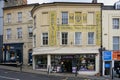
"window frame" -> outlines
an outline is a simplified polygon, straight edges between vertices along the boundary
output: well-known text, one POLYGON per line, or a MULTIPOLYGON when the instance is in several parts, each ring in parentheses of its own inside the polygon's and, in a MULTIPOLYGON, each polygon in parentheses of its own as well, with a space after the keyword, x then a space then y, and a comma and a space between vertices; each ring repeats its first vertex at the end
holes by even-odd
POLYGON ((61 18, 62 16, 62 22, 61 20, 62 24, 63 25, 67 25, 68 24, 69 16, 68 12, 66 11, 62 11, 64 12, 60 12, 62 13, 61 18), (62 14, 67 14, 67 16, 65 15, 62 14))
POLYGON ((6 31, 6 38, 7 40, 11 39, 11 33, 12 35, 11 31, 12 33, 11 28, 8 28, 6 31))
POLYGON ((74 35, 74 45, 82 45, 82 32, 75 32, 74 35), (79 38, 80 42, 79 44, 76 44, 76 33, 80 33, 80 40, 79 38))
POLYGON ((18 12, 18 22, 22 22, 22 12, 18 12))
POLYGON ((12 17, 11 13, 8 13, 7 16, 7 23, 10 23, 11 21, 11 17, 12 17))
POLYGON ((120 24, 119 20, 120 22, 119 18, 112 18, 112 28, 115 29, 119 29, 120 25, 118 24, 120 24), (117 19, 119 21, 117 22, 116 22, 117 19), (114 20, 115 20, 115 21, 114 21, 114 20))
POLYGON ((23 35, 22 32, 22 28, 20 27, 21 28, 17 28, 17 39, 22 39, 23 35))
POLYGON ((119 50, 120 48, 120 37, 118 36, 113 36, 113 50, 119 50), (116 39, 114 43, 114 40, 115 38, 118 38, 118 44, 116 41, 116 39), (114 46, 116 46, 117 45, 118 49, 115 49, 114 46))
MULTIPOLYGON (((69 38, 68 40, 69 37, 68 32, 61 32, 61 41, 60 39, 61 43, 60 41, 61 45, 68 45, 69 40, 68 42, 69 38), (63 44, 62 40, 63 42, 62 33, 67 33, 67 38, 66 42, 67 40, 66 44, 63 44)), ((65 41, 65 40, 64 39, 64 41, 65 41)))
MULTIPOLYGON (((49 36, 48 32, 43 32, 41 35, 41 41, 42 39, 41 43, 42 41, 41 45, 44 46, 48 46, 49 44, 49 36), (46 44, 42 43, 44 42, 43 39, 44 38, 43 34, 48 34, 47 35, 47 37, 46 41, 47 43, 46 44)), ((45 36, 46 36, 46 35, 45 35, 45 36)))
POLYGON ((30 39, 31 37, 32 39, 33 34, 32 30, 30 32, 30 28, 33 29, 31 28, 33 27, 28 27, 28 36, 30 39), (31 34, 32 36, 30 36, 31 34))
MULTIPOLYGON (((88 45, 95 45, 95 32, 88 32, 88 36, 87 36, 87 43, 88 45), (93 39, 89 39, 89 33, 94 33, 93 35, 93 39), (91 40, 93 40, 92 43, 88 43, 91 42, 91 40), (89 41, 90 40, 90 41, 89 41)), ((92 36, 90 35, 90 36, 92 36)))

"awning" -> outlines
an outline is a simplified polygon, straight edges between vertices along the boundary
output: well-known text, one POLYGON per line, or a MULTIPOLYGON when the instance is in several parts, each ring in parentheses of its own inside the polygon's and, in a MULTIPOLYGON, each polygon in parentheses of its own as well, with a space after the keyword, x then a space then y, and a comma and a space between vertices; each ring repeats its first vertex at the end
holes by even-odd
POLYGON ((98 47, 87 48, 73 47, 42 47, 38 48, 34 48, 33 51, 32 55, 37 55, 50 54, 82 54, 95 53, 99 53, 98 47))

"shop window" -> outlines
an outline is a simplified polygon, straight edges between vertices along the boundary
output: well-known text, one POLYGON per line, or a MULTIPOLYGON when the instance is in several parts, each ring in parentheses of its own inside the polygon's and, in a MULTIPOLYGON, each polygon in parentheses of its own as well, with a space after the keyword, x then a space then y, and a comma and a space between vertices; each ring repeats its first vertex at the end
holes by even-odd
POLYGON ((78 70, 81 71, 94 71, 95 69, 95 55, 93 54, 82 54, 84 55, 79 55, 78 64, 78 70))
POLYGON ((47 67, 47 55, 43 55, 39 56, 36 56, 36 69, 46 69, 47 67))

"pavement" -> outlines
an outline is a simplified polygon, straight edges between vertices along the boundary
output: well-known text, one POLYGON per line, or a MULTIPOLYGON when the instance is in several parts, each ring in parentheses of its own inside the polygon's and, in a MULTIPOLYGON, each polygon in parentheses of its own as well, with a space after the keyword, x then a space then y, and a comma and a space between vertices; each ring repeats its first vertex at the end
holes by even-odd
MULTIPOLYGON (((71 73, 54 73, 56 72, 50 73, 49 74, 45 71, 38 70, 34 70, 33 71, 32 66, 23 66, 22 68, 22 72, 30 73, 37 74, 47 75, 58 76, 67 77, 63 80, 79 80, 83 78, 84 80, 120 80, 120 78, 113 77, 115 78, 111 79, 113 78, 106 76, 96 76, 82 75, 78 74, 76 77, 75 74, 71 73), (84 78, 85 78, 86 79, 84 79, 84 78)), ((14 67, 10 66, 0 65, 0 69, 3 69, 15 71, 21 71, 20 67, 14 67)))

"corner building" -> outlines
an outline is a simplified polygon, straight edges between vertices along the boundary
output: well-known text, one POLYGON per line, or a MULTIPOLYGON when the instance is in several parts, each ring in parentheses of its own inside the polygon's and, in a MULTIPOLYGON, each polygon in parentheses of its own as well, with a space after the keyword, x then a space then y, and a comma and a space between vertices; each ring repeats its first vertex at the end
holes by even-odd
POLYGON ((100 48, 101 42, 101 8, 102 4, 100 3, 80 3, 60 2, 53 2, 55 3, 51 3, 41 4, 37 6, 32 9, 32 15, 34 20, 33 39, 33 69, 46 70, 51 69, 52 71, 59 72, 66 72, 75 73, 76 71, 76 64, 77 66, 77 72, 80 74, 90 75, 94 75, 97 73, 99 73, 99 53, 98 49, 100 48))
POLYGON ((16 6, 6 7, 3 9, 4 13, 4 26, 3 33, 4 31, 3 36, 3 44, 4 48, 3 53, 3 62, 6 64, 17 64, 18 62, 21 63, 26 64, 24 65, 31 64, 32 62, 32 34, 33 24, 33 20, 31 15, 31 11, 36 4, 30 4, 26 5, 22 5, 16 6))

